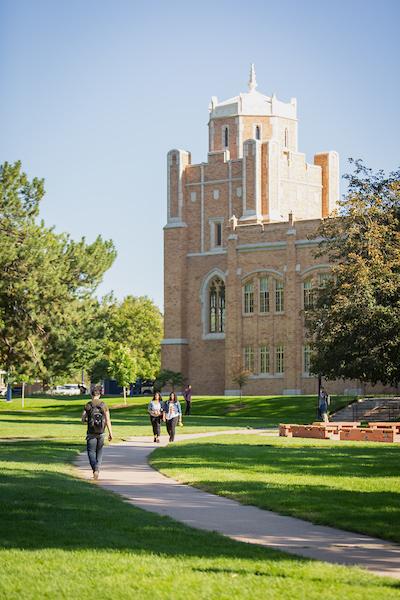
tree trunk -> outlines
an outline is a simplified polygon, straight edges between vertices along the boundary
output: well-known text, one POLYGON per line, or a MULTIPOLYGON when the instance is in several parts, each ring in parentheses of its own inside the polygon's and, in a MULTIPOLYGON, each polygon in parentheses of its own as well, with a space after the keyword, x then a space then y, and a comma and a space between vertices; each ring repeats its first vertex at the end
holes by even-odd
POLYGON ((125 385, 124 387, 123 385, 123 393, 124 399, 124 403, 127 404, 126 389, 125 385))
POLYGON ((24 409, 25 392, 25 382, 22 382, 21 398, 22 402, 22 409, 24 409))

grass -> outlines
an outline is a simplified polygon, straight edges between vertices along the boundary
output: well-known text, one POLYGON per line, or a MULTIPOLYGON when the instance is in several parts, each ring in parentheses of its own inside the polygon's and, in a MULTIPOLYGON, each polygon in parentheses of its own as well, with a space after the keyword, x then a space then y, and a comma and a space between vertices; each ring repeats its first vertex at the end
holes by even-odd
MULTIPOLYGON (((274 397, 243 397, 241 402, 238 397, 194 397, 192 405, 192 416, 188 419, 184 419, 185 425, 181 433, 191 433, 245 427, 276 427, 281 422, 309 423, 316 419, 316 396, 276 396, 274 397)), ((25 399, 25 409, 21 409, 21 398, 16 398, 11 403, 0 402, 0 437, 46 438, 69 439, 80 440, 84 434, 84 428, 80 422, 81 409, 87 400, 81 397, 35 398, 25 399)), ((105 399, 110 407, 115 440, 134 435, 142 435, 150 431, 150 424, 145 409, 150 398, 128 398, 128 406, 120 408, 123 401, 119 396, 105 399)), ((343 397, 333 397, 332 402, 332 409, 345 405, 350 399, 343 397)))
POLYGON ((121 599, 125 598, 178 600, 219 599, 315 599, 320 598, 361 600, 380 597, 391 600, 400 597, 399 583, 385 578, 377 578, 358 569, 335 566, 294 557, 260 547, 232 541, 217 534, 191 529, 166 518, 134 508, 118 497, 78 478, 70 462, 82 448, 81 443, 49 440, 2 443, 0 447, 0 597, 8 600, 77 599, 121 599))
POLYGON ((269 437, 258 435, 234 435, 189 441, 157 450, 151 455, 151 464, 169 476, 208 491, 235 499, 246 504, 251 504, 318 523, 372 535, 400 543, 400 496, 399 451, 398 445, 388 444, 339 442, 269 437))
MULTIPOLYGON (((18 398, 11 404, 0 403, 0 437, 10 437, 0 445, 0 598, 7 600, 79 599, 86 600, 101 598, 117 600, 128 598, 169 600, 294 599, 361 600, 380 597, 390 600, 400 597, 400 583, 386 578, 379 578, 361 570, 311 561, 253 545, 236 542, 215 534, 192 529, 166 518, 138 509, 91 483, 78 478, 71 462, 83 448, 84 428, 78 423, 83 399, 36 399, 27 400, 26 409, 21 412, 18 398)), ((151 434, 148 419, 143 414, 147 400, 133 399, 127 408, 115 408, 121 399, 110 399, 116 439, 133 434, 151 434)), ((264 418, 198 414, 186 420, 185 430, 238 427, 242 422, 263 425, 264 418)), ((226 402, 213 399, 213 405, 219 407, 226 402)), ((200 406, 205 399, 196 402, 196 411, 200 406)))

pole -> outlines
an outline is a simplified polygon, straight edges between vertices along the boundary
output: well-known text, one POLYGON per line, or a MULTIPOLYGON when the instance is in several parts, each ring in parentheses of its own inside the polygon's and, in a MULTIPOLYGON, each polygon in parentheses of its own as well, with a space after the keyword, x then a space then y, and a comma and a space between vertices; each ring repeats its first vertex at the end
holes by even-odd
POLYGON ((322 383, 322 377, 320 373, 318 376, 318 387, 317 406, 317 417, 319 420, 320 416, 320 411, 319 406, 320 398, 322 383))
POLYGON ((25 382, 22 382, 21 399, 22 397, 22 409, 24 409, 25 390, 25 382))

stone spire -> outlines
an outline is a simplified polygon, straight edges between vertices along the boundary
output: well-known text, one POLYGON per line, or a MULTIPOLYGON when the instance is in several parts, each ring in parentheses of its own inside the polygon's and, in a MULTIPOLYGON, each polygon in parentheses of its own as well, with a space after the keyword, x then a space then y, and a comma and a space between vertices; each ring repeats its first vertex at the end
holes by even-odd
POLYGON ((249 88, 249 92, 252 92, 256 90, 257 84, 255 70, 254 64, 253 63, 251 64, 249 80, 248 84, 249 88))

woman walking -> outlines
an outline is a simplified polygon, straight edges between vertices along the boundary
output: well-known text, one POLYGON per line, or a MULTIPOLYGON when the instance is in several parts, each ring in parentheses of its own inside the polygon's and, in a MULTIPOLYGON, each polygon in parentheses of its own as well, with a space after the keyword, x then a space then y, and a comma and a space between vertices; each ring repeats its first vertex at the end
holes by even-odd
POLYGON ((163 408, 161 400, 161 396, 159 392, 155 392, 153 398, 148 405, 148 411, 150 416, 150 420, 152 425, 154 438, 154 442, 159 443, 160 441, 160 426, 162 415, 163 408))
POLYGON ((182 413, 180 404, 174 392, 169 395, 168 401, 164 405, 164 410, 166 422, 167 431, 169 435, 169 441, 173 442, 175 438, 175 434, 176 426, 178 422, 182 422, 182 413))

